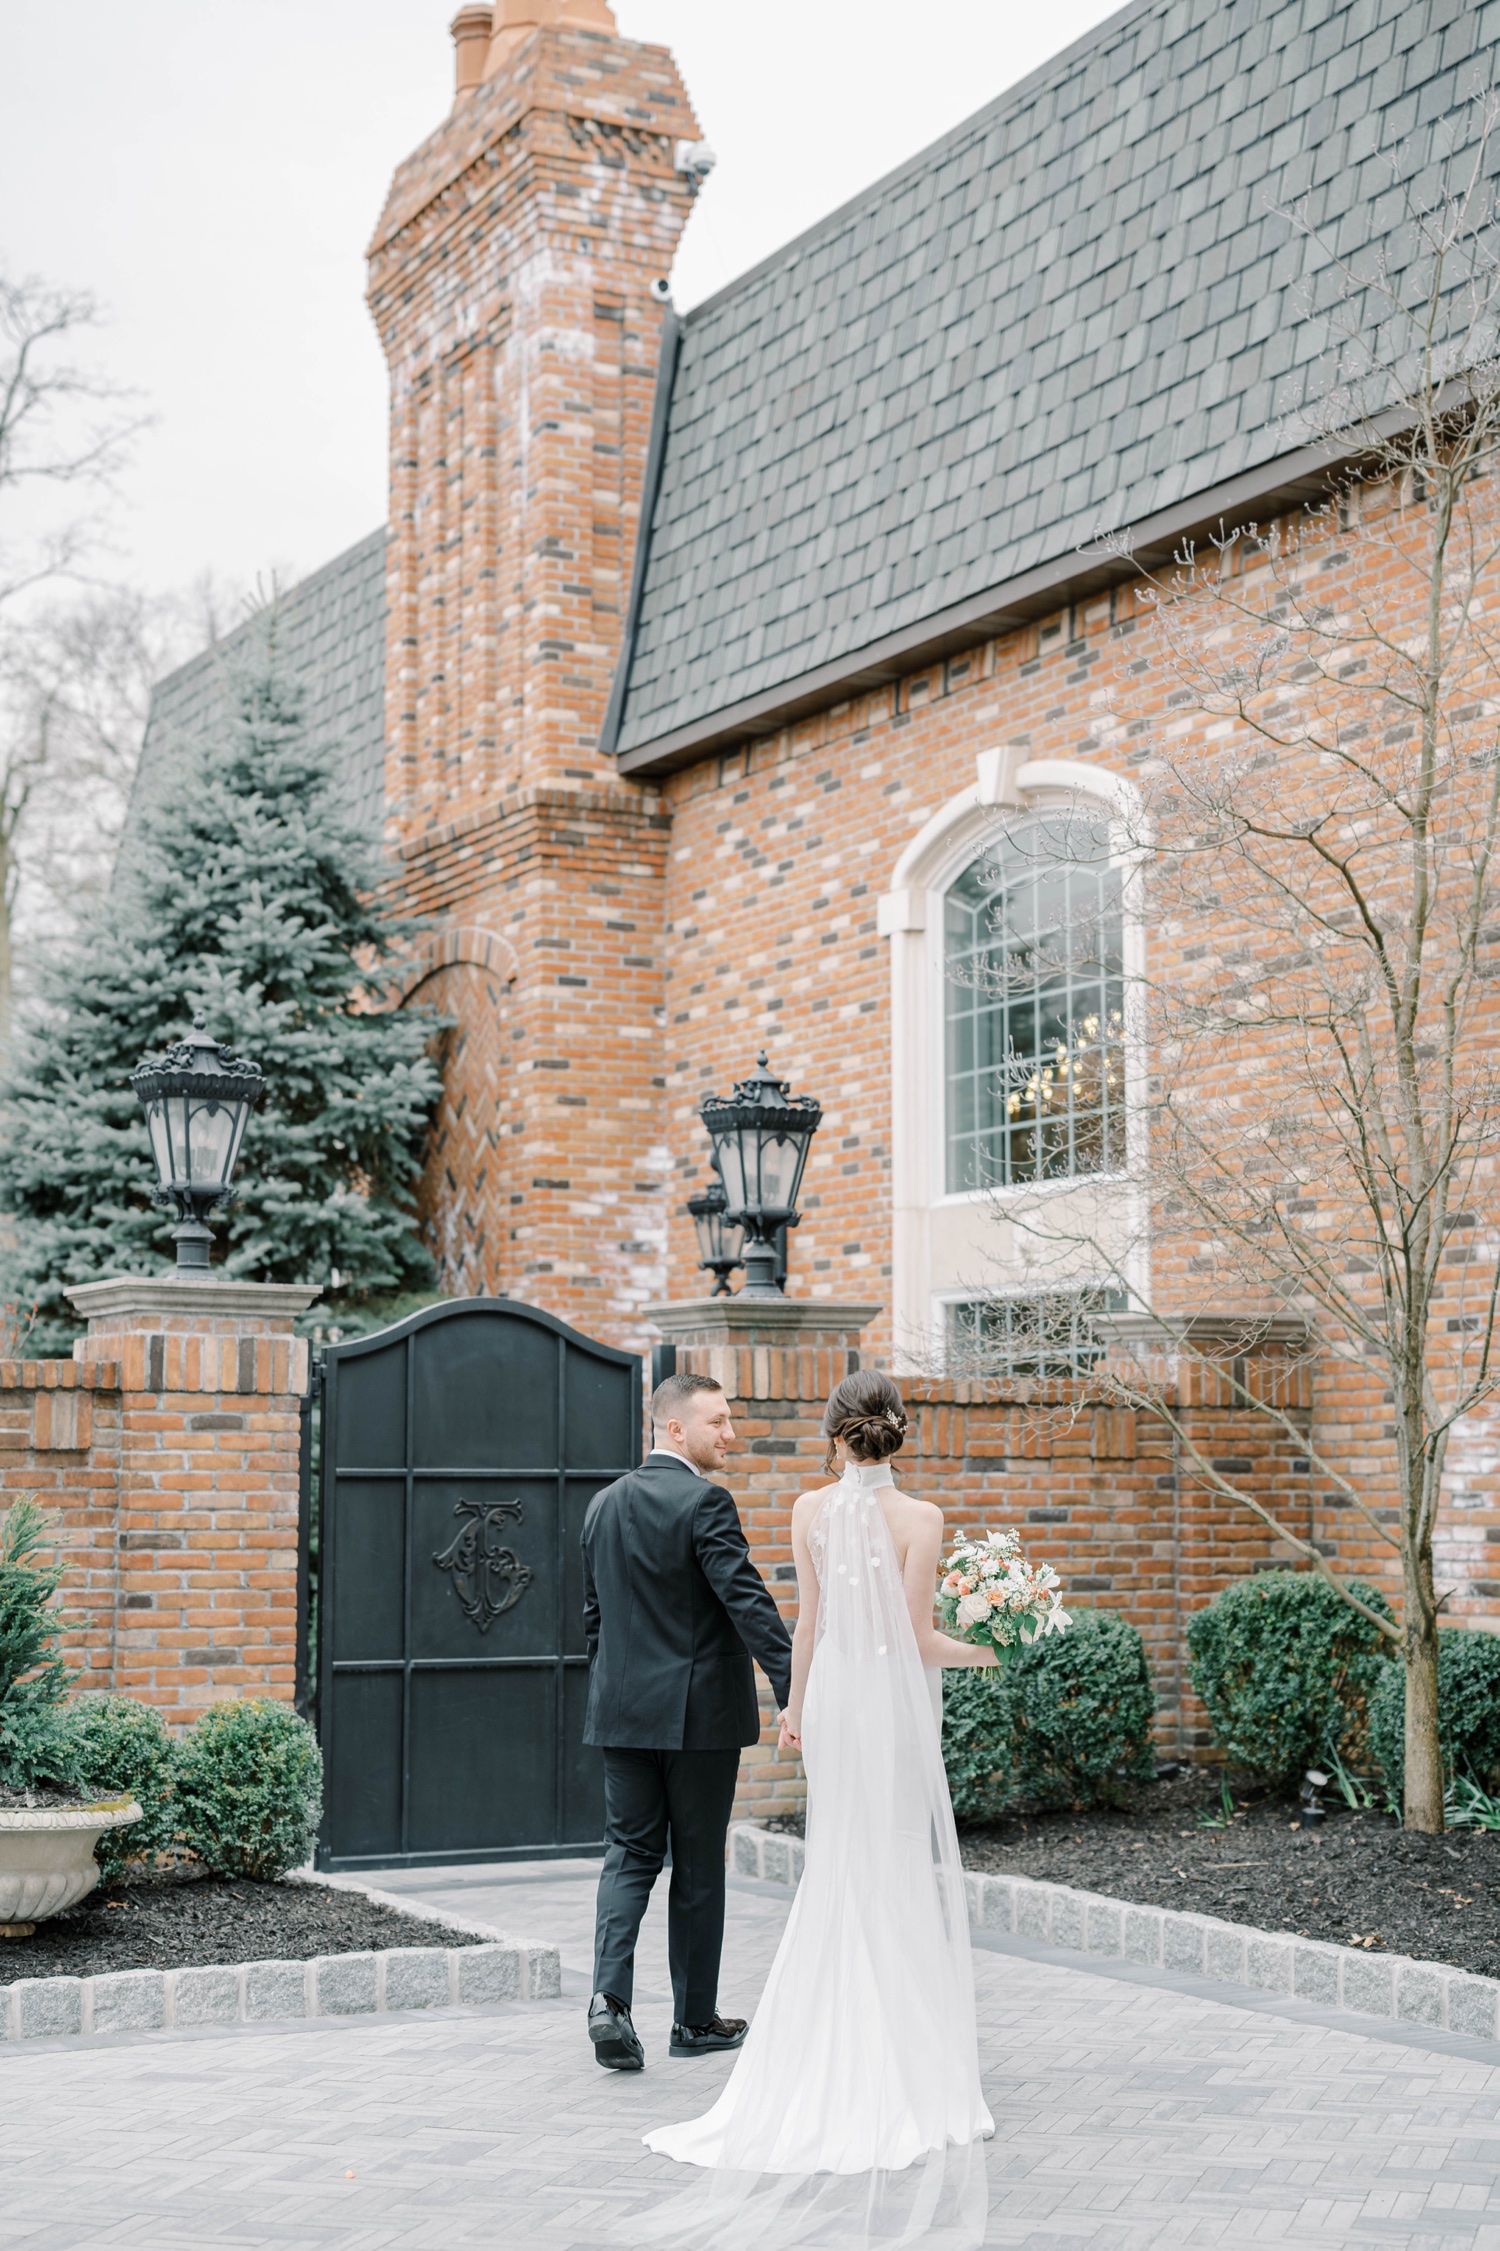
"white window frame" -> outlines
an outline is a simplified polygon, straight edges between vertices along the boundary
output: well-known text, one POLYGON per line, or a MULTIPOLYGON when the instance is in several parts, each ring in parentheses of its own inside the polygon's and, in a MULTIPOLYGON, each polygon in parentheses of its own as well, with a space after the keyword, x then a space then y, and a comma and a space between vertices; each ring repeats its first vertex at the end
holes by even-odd
POLYGON ((1145 1071, 1140 1013, 1145 937, 1140 909, 1141 847, 1139 794, 1124 777, 1084 760, 1035 760, 1017 748, 1002 746, 977 753, 975 783, 940 806, 903 851, 878 906, 878 928, 891 945, 892 1311, 897 1351, 925 1357, 950 1300, 975 1294, 950 1283, 934 1288, 929 1215, 946 1206, 1037 1200, 1086 1188, 1116 1189, 1132 1208, 1125 1223, 1132 1250, 1127 1277, 1134 1297, 1146 1295, 1144 1263, 1145 1071), (1125 1170, 1003 1188, 948 1192, 946 1185, 946 977, 944 903, 948 889, 1013 817, 1080 800, 1111 809, 1113 857, 1124 875, 1122 894, 1125 978, 1125 1170))

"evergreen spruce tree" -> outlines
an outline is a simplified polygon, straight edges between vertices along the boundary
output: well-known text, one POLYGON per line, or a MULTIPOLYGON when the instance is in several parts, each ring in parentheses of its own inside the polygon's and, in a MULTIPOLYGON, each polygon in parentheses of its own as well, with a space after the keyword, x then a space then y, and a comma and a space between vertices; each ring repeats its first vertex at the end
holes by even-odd
POLYGON ((340 1283, 318 1310, 324 1321, 370 1297, 422 1289, 433 1273, 414 1226, 415 1190, 438 1077, 428 1052, 434 1018, 381 1007, 381 964, 409 932, 379 908, 375 844, 338 805, 331 752, 309 739, 300 684, 277 663, 273 625, 253 666, 229 681, 223 720, 206 741, 180 747, 139 812, 109 895, 87 912, 79 941, 45 978, 46 1013, 22 1036, 0 1096, 0 1278, 18 1316, 37 1310, 28 1349, 64 1351, 79 1327, 62 1293, 66 1285, 112 1273, 157 1272, 170 1257, 173 1217, 148 1201, 155 1174, 130 1074, 141 1058, 180 1037, 200 1007, 214 1036, 262 1065, 267 1091, 245 1134, 234 1203, 217 1231, 222 1272, 251 1280, 340 1283))

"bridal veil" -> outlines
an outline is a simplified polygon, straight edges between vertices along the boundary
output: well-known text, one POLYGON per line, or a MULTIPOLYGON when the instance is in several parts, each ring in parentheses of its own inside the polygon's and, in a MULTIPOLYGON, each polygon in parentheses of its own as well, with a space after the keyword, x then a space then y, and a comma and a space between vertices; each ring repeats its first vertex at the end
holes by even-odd
POLYGON ((804 1702, 802 1743, 809 1786, 805 1871, 750 2031, 723 2094, 705 2117, 647 2135, 649 2148, 709 2171, 685 2193, 634 2217, 630 2242, 731 2251, 778 2251, 793 2244, 862 2251, 921 2244, 933 2251, 971 2251, 982 2242, 988 2205, 982 2142, 994 2129, 980 2089, 967 1907, 940 1741, 940 1676, 923 1668, 879 1492, 893 1482, 887 1465, 850 1466, 817 1513, 809 1541, 820 1584, 817 1638, 804 1702))

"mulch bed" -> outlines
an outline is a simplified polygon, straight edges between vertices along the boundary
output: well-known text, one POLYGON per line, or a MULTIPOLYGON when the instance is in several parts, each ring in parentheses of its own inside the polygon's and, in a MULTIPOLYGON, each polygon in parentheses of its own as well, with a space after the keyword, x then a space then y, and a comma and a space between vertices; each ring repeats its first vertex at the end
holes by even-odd
MULTIPOLYGON (((1296 1804, 1243 1789, 1234 1793, 1234 1814, 1228 1829, 1199 1825, 1222 1810, 1220 1777, 1191 1771, 1145 1785, 1132 1809, 1058 1813, 1022 1810, 985 1825, 960 1825, 960 1850, 966 1868, 1058 1882, 1133 1902, 1201 1913, 1270 1930, 1440 1962, 1478 1974, 1500 1978, 1500 1833, 1460 1829, 1437 1837, 1402 1830, 1392 1816, 1328 1806, 1326 1821, 1311 1829, 1301 1825, 1296 1804)), ((801 1833, 801 1817, 784 1817, 765 1825, 801 1833)))
POLYGON ((485 1943, 481 1938, 430 1924, 352 1892, 287 1882, 263 1884, 193 1872, 95 1890, 74 1908, 38 1924, 33 1937, 0 1940, 0 1981, 58 1975, 83 1976, 140 1968, 166 1969, 265 1960, 304 1960, 320 1955, 419 1946, 461 1946, 485 1943))

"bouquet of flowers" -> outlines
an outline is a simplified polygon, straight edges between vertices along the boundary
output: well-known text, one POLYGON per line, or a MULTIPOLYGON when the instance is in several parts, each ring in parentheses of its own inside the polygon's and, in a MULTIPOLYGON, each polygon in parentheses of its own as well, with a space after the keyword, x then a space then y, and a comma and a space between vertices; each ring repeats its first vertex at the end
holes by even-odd
POLYGON ((974 1541, 961 1536, 946 1561, 939 1587, 939 1606, 945 1630, 960 1640, 992 1646, 1002 1657, 1046 1634, 1065 1632, 1072 1621, 1063 1607, 1058 1573, 1049 1565, 1034 1566, 1025 1560, 1017 1532, 1006 1528, 974 1541))

